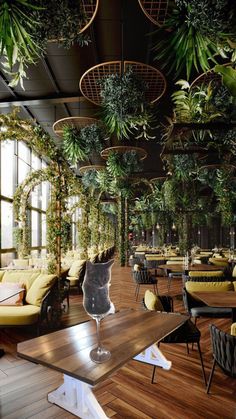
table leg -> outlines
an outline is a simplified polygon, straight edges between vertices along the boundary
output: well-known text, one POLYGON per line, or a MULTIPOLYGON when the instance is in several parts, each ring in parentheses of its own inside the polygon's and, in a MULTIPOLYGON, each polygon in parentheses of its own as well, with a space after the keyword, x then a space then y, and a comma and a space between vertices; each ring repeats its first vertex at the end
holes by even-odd
POLYGON ((163 368, 164 369, 168 370, 170 369, 172 364, 171 361, 168 361, 160 350, 157 346, 157 344, 154 344, 148 348, 140 354, 134 357, 133 359, 139 361, 153 365, 155 365, 163 368))
POLYGON ((93 393, 90 385, 72 377, 64 375, 64 383, 56 390, 48 394, 48 401, 58 405, 66 410, 83 419, 108 419, 105 413, 95 397, 93 393))
POLYGON ((232 323, 235 323, 236 321, 236 308, 232 308, 232 323))

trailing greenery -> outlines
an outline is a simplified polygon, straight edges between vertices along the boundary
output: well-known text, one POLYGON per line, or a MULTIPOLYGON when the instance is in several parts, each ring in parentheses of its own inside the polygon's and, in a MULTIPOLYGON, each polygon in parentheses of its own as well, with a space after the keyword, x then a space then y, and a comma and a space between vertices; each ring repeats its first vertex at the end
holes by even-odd
POLYGON ((49 0, 46 5, 44 0, 37 0, 33 2, 28 0, 2 0, 0 4, 0 51, 5 60, 3 64, 4 71, 11 76, 10 86, 15 86, 20 82, 23 89, 23 80, 26 76, 26 70, 29 64, 35 64, 39 58, 45 54, 48 41, 53 40, 58 42, 68 49, 73 43, 77 42, 81 45, 87 45, 89 41, 88 35, 80 34, 79 32, 86 22, 86 16, 84 16, 82 2, 75 0, 58 0, 55 8, 55 1, 49 0))
POLYGON ((151 138, 148 133, 153 121, 153 115, 146 102, 145 93, 147 89, 147 85, 133 73, 131 66, 128 70, 121 75, 116 74, 112 74, 104 78, 99 81, 101 88, 100 94, 102 99, 102 117, 109 133, 111 134, 115 133, 119 139, 125 138, 128 139, 137 131, 136 138, 143 138, 147 139, 151 138))
POLYGON ((115 178, 123 178, 129 176, 132 172, 136 172, 140 171, 140 168, 139 157, 136 151, 134 150, 130 150, 132 151, 127 151, 123 153, 116 152, 116 151, 109 153, 109 155, 107 161, 107 170, 109 174, 115 178))
POLYGON ((95 170, 89 170, 85 172, 82 177, 82 181, 83 185, 87 188, 95 189, 99 188, 99 183, 97 179, 97 174, 99 173, 95 170))
POLYGON ((235 28, 236 14, 234 2, 230 0, 176 0, 170 16, 158 31, 159 39, 154 47, 156 54, 155 58, 162 61, 163 67, 168 69, 168 73, 173 73, 177 78, 184 70, 188 81, 194 68, 198 73, 201 69, 204 72, 210 69, 212 65, 220 55, 224 58, 227 58, 227 53, 230 49, 235 54, 235 46, 236 32, 235 28))
POLYGON ((84 160, 93 152, 101 152, 103 146, 103 142, 105 135, 104 131, 99 125, 95 124, 91 124, 80 129, 76 127, 72 126, 64 126, 63 131, 63 149, 65 157, 73 164, 75 164, 80 160, 84 160))

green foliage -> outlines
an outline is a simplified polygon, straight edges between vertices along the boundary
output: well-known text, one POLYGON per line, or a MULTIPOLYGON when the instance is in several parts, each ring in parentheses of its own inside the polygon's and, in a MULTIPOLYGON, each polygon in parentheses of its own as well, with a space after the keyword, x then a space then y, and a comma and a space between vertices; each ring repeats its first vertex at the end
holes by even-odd
POLYGON ((84 13, 81 1, 75 0, 58 0, 56 4, 54 0, 48 0, 45 8, 45 0, 38 0, 35 2, 43 8, 36 13, 36 17, 40 25, 37 31, 38 42, 44 46, 48 40, 56 41, 65 48, 70 48, 74 43, 78 43, 81 46, 89 44, 89 36, 79 33, 79 31, 86 23, 86 17, 84 13))
POLYGON ((221 74, 223 83, 227 88, 232 96, 235 98, 236 96, 236 70, 230 66, 217 65, 216 67, 215 65, 214 71, 221 74))
POLYGON ((107 170, 108 169, 104 169, 97 172, 96 180, 97 180, 99 187, 100 191, 103 192, 109 192, 110 188, 110 185, 112 181, 112 178, 110 174, 107 170))
POLYGON ((72 164, 76 164, 78 160, 84 160, 93 152, 100 152, 102 149, 102 142, 104 138, 104 132, 100 126, 96 124, 93 124, 79 129, 73 126, 64 126, 63 131, 63 148, 65 156, 72 164))
POLYGON ((175 107, 174 110, 177 123, 178 122, 208 122, 215 119, 226 116, 232 101, 228 92, 221 88, 221 93, 223 94, 224 102, 224 106, 222 106, 222 99, 220 102, 220 95, 219 86, 214 84, 213 82, 207 85, 195 86, 191 87, 187 81, 183 80, 179 80, 176 84, 181 86, 181 90, 176 91, 172 95, 172 99, 175 107))
POLYGON ((82 177, 82 182, 85 187, 88 188, 96 189, 99 188, 99 183, 97 179, 97 174, 99 173, 95 170, 89 170, 85 172, 82 177))
POLYGON ((234 2, 230 0, 176 0, 175 5, 170 16, 166 21, 162 28, 158 30, 158 34, 165 29, 168 31, 157 43, 153 49, 157 52, 156 59, 163 61, 163 67, 168 69, 168 73, 173 72, 177 78, 181 72, 185 70, 188 81, 194 68, 198 73, 201 69, 204 72, 210 69, 212 63, 216 63, 216 57, 220 55, 225 59, 228 51, 232 49, 231 45, 236 39, 235 23, 236 15, 234 2))
POLYGON ((109 174, 115 178, 123 178, 129 176, 132 172, 136 172, 140 171, 140 167, 139 158, 137 152, 134 150, 130 151, 129 151, 122 153, 122 154, 115 151, 110 153, 109 154, 107 161, 107 170, 109 174))
POLYGON ((42 53, 41 49, 37 42, 36 38, 34 36, 34 27, 37 31, 39 24, 33 17, 32 12, 37 9, 36 5, 27 0, 18 0, 14 1, 8 0, 2 0, 0 4, 0 52, 6 60, 4 66, 6 72, 10 74, 13 78, 10 84, 11 86, 15 86, 20 81, 22 86, 22 78, 25 77, 25 68, 29 64, 35 63, 37 59, 42 53), (13 73, 12 69, 15 64, 18 68, 13 73))
POLYGON ((179 181, 185 182, 189 181, 195 177, 196 177, 197 169, 198 167, 196 157, 195 155, 177 154, 178 155, 173 155, 168 162, 168 169, 172 172, 174 177, 179 181))
POLYGON ((102 116, 109 133, 111 134, 115 133, 119 139, 126 138, 127 140, 134 131, 134 130, 138 131, 137 138, 143 137, 149 139, 148 130, 153 119, 152 114, 146 103, 145 94, 147 88, 146 84, 135 75, 130 67, 124 74, 120 75, 116 74, 112 74, 104 78, 99 81, 101 88, 100 94, 102 99, 102 116))

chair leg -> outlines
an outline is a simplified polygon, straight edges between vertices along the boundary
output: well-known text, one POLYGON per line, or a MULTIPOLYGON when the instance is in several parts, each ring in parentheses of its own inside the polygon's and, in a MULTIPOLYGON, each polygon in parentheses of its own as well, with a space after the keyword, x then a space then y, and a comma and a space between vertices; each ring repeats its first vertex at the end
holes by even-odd
POLYGON ((209 394, 210 389, 212 380, 213 378, 214 371, 215 369, 216 361, 215 358, 212 366, 212 368, 209 379, 207 386, 207 394, 209 394))
POLYGON ((136 302, 138 299, 139 293, 140 285, 139 283, 137 286, 137 287, 136 302))
POLYGON ((168 280, 167 291, 169 295, 169 293, 171 284, 171 280, 172 278, 168 276, 168 280))
POLYGON ((198 350, 201 364, 202 369, 202 373, 205 384, 206 386, 207 384, 207 382, 205 372, 203 361, 202 354, 199 341, 197 341, 198 350))
POLYGON ((136 284, 135 291, 135 299, 137 295, 138 284, 136 284))
POLYGON ((189 354, 189 346, 187 341, 186 346, 187 350, 187 354, 189 354))
POLYGON ((153 384, 154 383, 155 373, 156 367, 154 364, 153 369, 152 378, 151 383, 153 384))

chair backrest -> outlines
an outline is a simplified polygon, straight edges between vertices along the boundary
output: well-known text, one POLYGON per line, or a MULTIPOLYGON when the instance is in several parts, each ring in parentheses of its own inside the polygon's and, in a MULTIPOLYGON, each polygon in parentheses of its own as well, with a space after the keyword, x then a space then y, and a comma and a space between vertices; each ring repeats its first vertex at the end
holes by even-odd
POLYGON ((218 271, 189 271, 189 277, 208 277, 206 278, 222 277, 224 276, 224 272, 220 270, 218 271))
POLYGON ((231 335, 236 336, 236 323, 233 323, 231 326, 231 335))
POLYGON ((153 283, 152 282, 152 278, 147 269, 146 268, 142 268, 142 269, 137 271, 133 270, 132 273, 133 273, 133 277, 136 283, 143 284, 153 283))
POLYGON ((209 262, 214 265, 216 266, 220 266, 227 267, 229 266, 228 262, 228 258, 226 261, 225 258, 218 259, 216 258, 209 258, 209 262))
POLYGON ((236 378, 236 359, 235 355, 236 347, 236 336, 233 336, 219 329, 215 325, 211 325, 210 328, 212 345, 213 355, 219 367, 228 375, 232 377, 236 378))
POLYGON ((152 269, 156 268, 160 265, 165 263, 165 261, 163 260, 144 260, 144 266, 147 268, 152 269))
POLYGON ((167 260, 166 263, 168 265, 183 265, 183 258, 180 260, 167 260))

